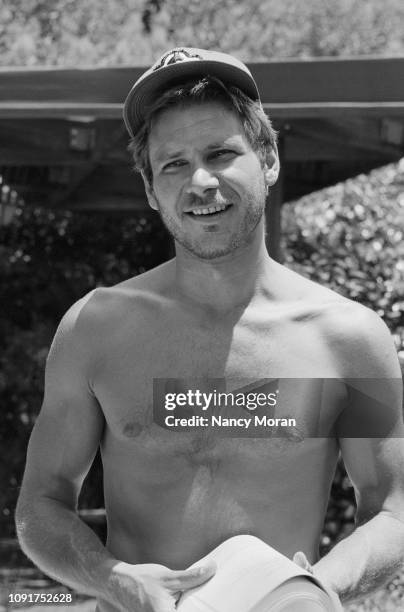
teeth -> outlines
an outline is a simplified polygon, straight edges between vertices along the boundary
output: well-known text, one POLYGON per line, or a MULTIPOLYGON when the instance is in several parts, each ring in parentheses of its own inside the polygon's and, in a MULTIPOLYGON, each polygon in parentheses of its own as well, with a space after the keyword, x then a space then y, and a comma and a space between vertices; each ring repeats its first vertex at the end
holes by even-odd
POLYGON ((202 215, 211 214, 217 212, 222 211, 226 209, 227 205, 224 205, 220 206, 213 206, 205 208, 192 211, 190 212, 195 215, 202 215))

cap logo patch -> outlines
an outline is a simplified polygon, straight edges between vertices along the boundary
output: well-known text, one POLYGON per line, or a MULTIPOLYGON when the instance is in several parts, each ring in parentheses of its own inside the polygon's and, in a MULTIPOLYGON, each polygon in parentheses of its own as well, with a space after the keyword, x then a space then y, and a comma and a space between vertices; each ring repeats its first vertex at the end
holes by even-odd
POLYGON ((153 71, 172 64, 198 59, 201 60, 202 58, 201 56, 195 53, 191 53, 187 50, 183 49, 176 49, 169 52, 162 57, 158 63, 153 67, 153 71))

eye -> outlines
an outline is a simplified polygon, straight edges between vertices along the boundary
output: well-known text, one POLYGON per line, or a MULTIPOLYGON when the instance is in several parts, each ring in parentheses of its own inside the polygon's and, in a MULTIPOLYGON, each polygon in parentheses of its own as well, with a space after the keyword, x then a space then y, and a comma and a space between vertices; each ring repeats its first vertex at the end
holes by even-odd
POLYGON ((174 160, 166 164, 161 169, 165 172, 175 170, 182 167, 183 166, 187 163, 185 160, 179 159, 178 160, 174 160))
POLYGON ((230 158, 236 155, 236 152, 232 150, 228 149, 219 149, 210 154, 209 158, 214 160, 215 159, 225 160, 230 158))

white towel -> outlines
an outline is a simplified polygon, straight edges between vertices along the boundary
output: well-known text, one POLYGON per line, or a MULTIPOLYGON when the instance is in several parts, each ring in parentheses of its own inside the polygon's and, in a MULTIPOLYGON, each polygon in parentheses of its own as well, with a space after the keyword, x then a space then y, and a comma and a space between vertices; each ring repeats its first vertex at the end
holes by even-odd
POLYGON ((336 594, 328 589, 317 579, 289 559, 254 536, 240 535, 228 539, 191 567, 197 566, 206 560, 213 560, 217 565, 217 573, 204 584, 184 593, 177 606, 179 612, 342 612, 342 607, 336 594))

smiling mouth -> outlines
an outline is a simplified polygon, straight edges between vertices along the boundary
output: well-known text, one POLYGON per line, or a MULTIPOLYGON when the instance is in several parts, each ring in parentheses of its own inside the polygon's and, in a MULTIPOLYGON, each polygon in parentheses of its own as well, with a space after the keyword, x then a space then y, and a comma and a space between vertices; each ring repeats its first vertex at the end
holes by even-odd
POLYGON ((187 211, 186 214, 193 217, 204 218, 209 218, 216 217, 222 214, 228 210, 233 205, 229 204, 225 204, 227 205, 207 206, 209 207, 199 208, 191 211, 187 211))

